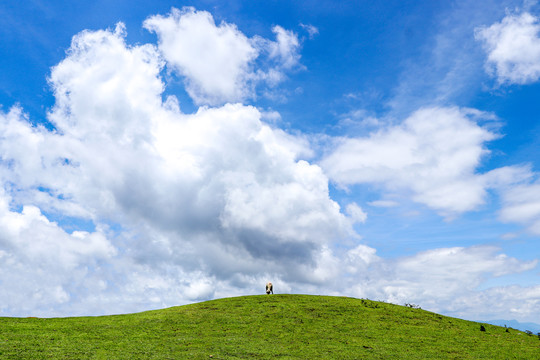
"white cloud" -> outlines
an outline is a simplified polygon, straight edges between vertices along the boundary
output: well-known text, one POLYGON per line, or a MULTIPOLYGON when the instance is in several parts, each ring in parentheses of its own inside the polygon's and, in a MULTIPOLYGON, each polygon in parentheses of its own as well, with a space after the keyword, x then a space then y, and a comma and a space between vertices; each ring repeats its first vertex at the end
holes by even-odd
POLYGON ((173 8, 169 16, 165 17, 158 15, 148 18, 144 24, 147 29, 157 34, 159 38, 159 48, 167 62, 188 80, 186 86, 189 93, 197 103, 208 103, 213 104, 244 99, 252 92, 248 84, 251 75, 251 63, 258 55, 258 50, 254 48, 248 38, 233 25, 223 22, 217 27, 211 14, 204 11, 197 11, 187 7, 180 10, 173 8))
POLYGON ((68 305, 76 295, 73 290, 83 288, 98 271, 103 266, 117 255, 117 250, 102 231, 67 233, 55 223, 48 220, 36 206, 24 206, 21 213, 9 210, 10 197, 0 187, 0 278, 2 286, 0 313, 16 315, 25 315, 52 314, 55 308, 68 305))
POLYGON ((278 25, 272 27, 272 31, 276 34, 276 42, 268 42, 268 46, 271 59, 277 59, 281 67, 287 69, 291 69, 299 65, 300 56, 298 52, 300 48, 300 43, 296 34, 291 31, 285 29, 278 25))
POLYGON ((540 307, 540 286, 536 285, 526 287, 518 285, 512 285, 508 286, 494 287, 480 292, 473 293, 466 297, 462 297, 456 303, 455 309, 454 313, 456 317, 467 317, 472 320, 477 319, 493 319, 497 318, 506 319, 517 319, 522 322, 528 322, 532 321, 538 323, 540 320, 537 315, 540 307), (465 309, 471 309, 466 312, 465 309))
POLYGON ((360 206, 359 207, 356 203, 352 203, 346 206, 346 213, 350 216, 353 221, 356 222, 364 223, 367 219, 367 213, 364 212, 360 206))
POLYGON ((203 109, 192 115, 182 114, 174 96, 162 101, 164 85, 159 75, 164 63, 153 45, 128 46, 125 42, 125 31, 120 23, 115 30, 82 32, 75 37, 65 59, 52 69, 50 80, 57 101, 49 116, 55 131, 32 126, 20 108, 15 107, 6 114, 0 114, 0 188, 5 192, 4 209, 0 215, 1 255, 8 260, 1 265, 3 285, 10 272, 18 272, 1 296, 4 314, 19 315, 35 311, 41 315, 74 314, 141 310, 211 297, 220 293, 216 288, 226 288, 233 293, 239 274, 250 278, 240 283, 243 289, 255 289, 261 279, 270 278, 279 283, 306 283, 323 281, 329 275, 324 275, 336 262, 328 246, 333 240, 354 235, 351 222, 329 196, 327 178, 319 167, 299 158, 312 153, 305 138, 288 134, 261 121, 262 114, 256 108, 239 104, 203 109), (95 223, 96 231, 67 233, 48 219, 70 217, 95 223), (29 231, 24 245, 14 250, 13 245, 21 236, 21 226, 29 231), (8 206, 23 208, 22 212, 8 210, 8 206), (32 285, 46 277, 42 287, 32 285), (40 267, 31 267, 32 262, 40 262, 40 267))
POLYGON ((475 29, 475 35, 476 39, 482 41, 487 54, 486 68, 489 74, 496 77, 499 83, 518 84, 526 84, 536 82, 540 77, 540 25, 536 17, 527 12, 520 14, 509 14, 500 22, 487 27, 482 27, 475 29))
POLYGON ((276 85, 284 79, 284 71, 299 67, 299 54, 300 44, 296 34, 276 25, 272 30, 276 35, 276 42, 258 36, 249 40, 235 25, 223 22, 217 26, 211 14, 205 11, 197 11, 189 6, 180 10, 173 8, 167 17, 158 15, 148 18, 144 23, 145 28, 157 34, 159 41, 159 49, 170 66, 186 79, 186 89, 196 104, 218 105, 228 102, 235 102, 255 97, 255 86, 263 81, 272 87, 276 85), (263 54, 267 54, 268 58, 265 65, 259 64, 259 68, 255 70, 255 59, 261 58, 263 54))
POLYGON ((521 184, 508 189, 502 193, 503 206, 500 212, 500 219, 507 222, 515 222, 525 225, 531 233, 540 235, 540 183, 533 183, 531 184, 521 184))
POLYGON ((402 124, 382 128, 366 137, 350 138, 342 138, 321 162, 321 166, 326 170, 332 180, 343 186, 354 184, 369 183, 381 184, 386 192, 406 191, 410 192, 413 200, 426 205, 447 216, 451 216, 474 209, 483 203, 486 189, 486 179, 475 172, 482 158, 489 153, 484 144, 488 141, 498 138, 496 134, 478 125, 473 118, 480 116, 488 116, 477 111, 468 109, 432 107, 420 109, 407 118, 402 124))
POLYGON ((306 24, 300 23, 300 25, 306 32, 307 30, 310 39, 314 38, 315 36, 319 34, 319 32, 318 28, 310 24, 306 24))

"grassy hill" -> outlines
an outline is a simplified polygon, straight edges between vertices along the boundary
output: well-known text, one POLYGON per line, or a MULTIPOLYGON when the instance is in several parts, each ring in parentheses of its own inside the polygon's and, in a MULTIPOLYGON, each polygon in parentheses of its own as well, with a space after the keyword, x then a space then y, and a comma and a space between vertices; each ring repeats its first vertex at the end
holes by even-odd
POLYGON ((109 316, 41 319, 37 318, 0 318, 0 359, 7 359, 201 359, 466 359, 540 359, 540 339, 515 330, 484 324, 486 331, 480 331, 481 324, 443 316, 418 309, 354 298, 299 295, 263 295, 229 298, 135 314, 109 316))

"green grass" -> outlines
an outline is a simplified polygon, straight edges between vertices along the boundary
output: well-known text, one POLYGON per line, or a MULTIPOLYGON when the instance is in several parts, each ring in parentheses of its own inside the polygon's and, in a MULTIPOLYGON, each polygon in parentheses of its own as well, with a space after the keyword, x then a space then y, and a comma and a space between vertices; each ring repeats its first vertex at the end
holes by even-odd
POLYGON ((530 336, 520 331, 484 324, 486 331, 480 332, 480 324, 439 315, 422 310, 373 301, 341 297, 297 295, 264 295, 230 298, 128 315, 42 319, 32 318, 0 318, 0 359, 7 359, 219 359, 540 359, 540 342, 537 336, 530 336))

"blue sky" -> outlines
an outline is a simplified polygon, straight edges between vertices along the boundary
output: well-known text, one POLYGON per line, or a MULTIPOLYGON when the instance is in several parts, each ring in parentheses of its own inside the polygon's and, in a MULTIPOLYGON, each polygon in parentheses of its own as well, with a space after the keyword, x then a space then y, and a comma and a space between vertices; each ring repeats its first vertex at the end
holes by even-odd
POLYGON ((540 323, 540 269, 538 265, 540 226, 540 101, 540 7, 536 1, 442 1, 330 2, 244 1, 154 2, 112 1, 71 2, 35 0, 0 4, 0 190, 0 316, 61 316, 127 313, 228 296, 262 293, 262 284, 273 281, 276 292, 345 295, 398 303, 415 303, 428 310, 473 320, 508 319, 540 323))

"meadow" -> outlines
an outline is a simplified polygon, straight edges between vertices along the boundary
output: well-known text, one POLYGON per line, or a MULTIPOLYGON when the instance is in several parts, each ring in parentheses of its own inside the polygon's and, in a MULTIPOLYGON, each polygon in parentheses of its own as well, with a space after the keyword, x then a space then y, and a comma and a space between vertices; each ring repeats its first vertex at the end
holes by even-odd
POLYGON ((134 314, 92 317, 50 318, 0 318, 0 358, 5 359, 285 359, 540 359, 540 342, 538 336, 511 329, 452 318, 415 308, 356 298, 304 295, 263 295, 228 298, 134 314))

